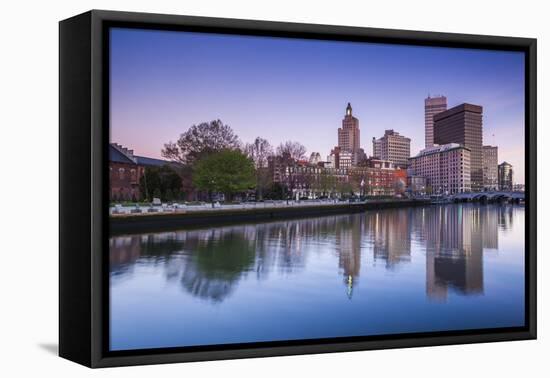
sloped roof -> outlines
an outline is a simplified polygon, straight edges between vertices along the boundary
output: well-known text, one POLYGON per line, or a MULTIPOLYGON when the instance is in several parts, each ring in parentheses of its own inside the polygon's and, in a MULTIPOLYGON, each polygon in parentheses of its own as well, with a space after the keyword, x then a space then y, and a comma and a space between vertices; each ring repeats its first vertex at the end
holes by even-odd
POLYGON ((136 163, 112 145, 110 143, 109 148, 109 159, 111 162, 115 162, 129 164, 136 164, 136 163))
POLYGON ((147 166, 163 166, 167 164, 168 164, 172 163, 169 161, 153 158, 139 156, 135 156, 135 158, 137 162, 137 164, 147 166))

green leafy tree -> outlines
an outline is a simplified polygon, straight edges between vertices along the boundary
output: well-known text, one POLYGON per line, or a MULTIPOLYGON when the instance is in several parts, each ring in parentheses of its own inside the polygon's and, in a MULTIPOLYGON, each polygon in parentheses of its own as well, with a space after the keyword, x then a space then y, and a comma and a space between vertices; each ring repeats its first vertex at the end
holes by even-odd
POLYGON ((172 190, 169 188, 168 188, 165 193, 164 196, 165 200, 170 202, 174 200, 174 196, 172 190))
POLYGON ((153 197, 159 198, 170 201, 173 197, 173 193, 179 193, 182 189, 182 177, 177 173, 173 167, 168 164, 160 167, 146 167, 144 174, 140 180, 140 190, 142 198, 144 198, 151 201, 153 197), (170 195, 172 198, 167 198, 168 191, 170 191, 170 195))
POLYGON ((193 178, 194 185, 200 190, 206 190, 211 194, 214 192, 220 192, 225 194, 227 199, 231 199, 233 194, 241 192, 254 187, 255 183, 255 178, 254 163, 248 157, 238 150, 223 150, 223 151, 211 154, 198 161, 195 166, 193 178))
POLYGON ((323 170, 319 178, 319 188, 323 196, 327 196, 330 197, 333 191, 337 181, 335 176, 326 170, 323 170))
POLYGON ((266 198, 274 200, 280 200, 285 199, 285 191, 284 186, 277 182, 274 182, 268 189, 265 196, 266 198))

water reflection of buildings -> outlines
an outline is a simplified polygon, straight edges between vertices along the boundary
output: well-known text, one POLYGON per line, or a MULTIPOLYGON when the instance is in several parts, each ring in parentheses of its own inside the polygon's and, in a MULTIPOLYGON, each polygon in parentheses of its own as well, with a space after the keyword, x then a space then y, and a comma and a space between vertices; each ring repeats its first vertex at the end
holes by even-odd
POLYGON ((424 210, 426 246, 426 291, 429 298, 443 300, 447 298, 449 288, 464 295, 483 294, 483 248, 498 249, 497 211, 495 207, 462 205, 454 205, 428 208, 424 210))
POLYGON ((192 230, 110 238, 111 277, 115 278, 132 275, 136 266, 162 267, 167 281, 179 283, 185 291, 198 298, 215 302, 223 301, 235 291, 240 281, 252 275, 258 280, 264 280, 274 273, 282 275, 298 274, 306 268, 309 253, 326 253, 325 247, 332 247, 337 255, 338 271, 350 299, 365 269, 363 259, 372 257, 373 261, 383 261, 385 269, 394 270, 399 264, 410 262, 412 244, 416 250, 426 251, 426 293, 429 298, 446 300, 449 290, 466 295, 483 294, 483 248, 498 249, 498 229, 505 230, 511 225, 513 208, 504 206, 479 206, 466 204, 417 208, 370 211, 365 213, 213 228, 204 230, 192 230))
POLYGON ((383 211, 378 211, 371 213, 367 212, 365 216, 367 219, 369 227, 369 233, 372 237, 373 247, 373 256, 375 260, 381 260, 385 262, 386 268, 392 269, 398 264, 402 262, 410 261, 411 247, 410 213, 411 209, 391 209, 383 211))
POLYGON ((512 228, 513 224, 513 207, 511 206, 503 206, 498 208, 498 227, 503 230, 506 231, 512 228))
POLYGON ((343 275, 344 284, 346 285, 348 298, 352 299, 354 285, 357 285, 361 267, 361 240, 364 230, 364 218, 356 216, 347 216, 343 222, 338 222, 334 230, 335 234, 335 239, 336 249, 338 256, 338 265, 343 275))

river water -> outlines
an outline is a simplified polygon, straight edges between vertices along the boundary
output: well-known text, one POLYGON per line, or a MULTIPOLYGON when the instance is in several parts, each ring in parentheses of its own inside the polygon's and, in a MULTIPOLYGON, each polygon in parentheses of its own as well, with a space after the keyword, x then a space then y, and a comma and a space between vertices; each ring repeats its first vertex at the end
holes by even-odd
POLYGON ((159 233, 110 237, 110 350, 121 350, 320 338, 524 326, 525 211, 523 206, 452 204, 448 205, 367 211, 363 213, 247 224, 159 233))

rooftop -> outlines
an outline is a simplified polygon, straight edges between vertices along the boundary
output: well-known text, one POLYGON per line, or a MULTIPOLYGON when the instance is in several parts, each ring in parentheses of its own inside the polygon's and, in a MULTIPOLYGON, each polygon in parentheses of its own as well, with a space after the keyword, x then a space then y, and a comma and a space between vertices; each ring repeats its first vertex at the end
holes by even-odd
POLYGON ((483 109, 482 106, 466 103, 462 104, 454 107, 442 112, 438 113, 434 115, 434 122, 451 116, 463 112, 468 112, 482 114, 483 109))
POLYGON ((415 156, 413 157, 419 157, 433 154, 445 152, 460 148, 463 149, 470 151, 471 150, 457 143, 448 143, 450 144, 440 145, 435 145, 431 147, 426 148, 422 150, 415 156))

